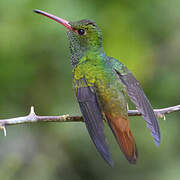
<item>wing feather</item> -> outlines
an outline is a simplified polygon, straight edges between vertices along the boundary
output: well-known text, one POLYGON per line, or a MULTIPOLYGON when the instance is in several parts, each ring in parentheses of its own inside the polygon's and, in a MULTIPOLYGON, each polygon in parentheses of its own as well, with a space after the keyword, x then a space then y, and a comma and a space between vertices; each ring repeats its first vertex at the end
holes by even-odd
POLYGON ((142 89, 139 83, 132 74, 133 73, 128 72, 125 74, 121 74, 117 69, 116 71, 119 77, 123 83, 126 87, 128 95, 133 103, 134 103, 138 111, 142 113, 142 117, 145 119, 147 126, 150 130, 154 139, 155 144, 158 146, 159 146, 161 138, 159 124, 158 126, 158 122, 152 107, 150 103, 142 89))
POLYGON ((100 108, 98 104, 97 98, 95 92, 95 90, 91 91, 93 87, 81 87, 77 89, 77 99, 79 103, 80 109, 82 113, 86 126, 86 127, 93 142, 99 152, 103 158, 108 164, 112 166, 113 164, 113 162, 111 158, 105 138, 104 134, 104 130, 103 117, 100 108))

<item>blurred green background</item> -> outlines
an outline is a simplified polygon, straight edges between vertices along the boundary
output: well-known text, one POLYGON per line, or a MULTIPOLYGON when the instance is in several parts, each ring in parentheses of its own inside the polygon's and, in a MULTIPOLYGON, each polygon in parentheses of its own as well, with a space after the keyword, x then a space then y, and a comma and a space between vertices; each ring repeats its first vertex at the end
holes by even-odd
MULTIPOLYGON (((80 115, 79 108, 72 89, 71 70, 69 46, 64 27, 47 18, 43 17, 32 12, 36 7, 71 21, 87 18, 95 20, 103 32, 105 52, 109 55, 121 60, 133 73, 141 83, 154 108, 160 108, 175 105, 180 103, 180 10, 180 0, 171 1, 153 0, 149 1, 139 0, 134 1, 128 0, 113 0, 109 1, 101 0, 52 0, 0 0, 0 119, 24 115, 28 113, 30 106, 34 105, 37 113, 41 115, 57 115, 61 114, 80 115)), ((7 180, 36 180, 40 179, 47 180, 90 180, 101 179, 106 180, 113 179, 129 179, 180 180, 180 127, 179 112, 166 115, 167 121, 159 119, 162 135, 162 143, 158 149, 154 144, 152 138, 141 117, 131 117, 131 127, 136 140, 139 151, 139 158, 136 166, 131 165, 126 161, 107 126, 106 133, 115 164, 113 168, 109 167, 101 158, 91 141, 83 123, 40 123, 7 127, 7 137, 3 137, 3 133, 0 134, 0 179, 7 180)))

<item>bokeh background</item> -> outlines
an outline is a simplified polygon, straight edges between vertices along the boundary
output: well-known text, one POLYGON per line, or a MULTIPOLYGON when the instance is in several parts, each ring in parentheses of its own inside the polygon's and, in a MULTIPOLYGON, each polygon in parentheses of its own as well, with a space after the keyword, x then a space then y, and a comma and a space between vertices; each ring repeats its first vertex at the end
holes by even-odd
MULTIPOLYGON (((0 119, 26 115, 31 105, 35 106, 36 112, 41 115, 57 115, 62 114, 81 115, 72 89, 71 70, 69 46, 64 27, 51 20, 32 12, 36 7, 71 21, 87 18, 95 20, 103 32, 104 42, 104 48, 107 54, 121 60, 133 73, 141 83, 154 108, 160 108, 180 104, 180 0, 153 0, 149 1, 139 0, 134 1, 128 0, 113 0, 109 1, 101 0, 52 0, 0 0, 0 119)), ((180 113, 176 112, 166 116, 166 121, 159 119, 162 135, 162 143, 158 149, 154 144, 152 138, 141 117, 131 117, 131 127, 136 140, 139 151, 139 158, 136 166, 131 165, 126 161, 107 126, 105 130, 115 164, 113 168, 109 167, 101 158, 92 143, 83 123, 40 123, 7 127, 7 138, 0 131, 0 179, 7 180, 58 180, 72 180, 123 179, 170 180, 180 180, 180 113)))

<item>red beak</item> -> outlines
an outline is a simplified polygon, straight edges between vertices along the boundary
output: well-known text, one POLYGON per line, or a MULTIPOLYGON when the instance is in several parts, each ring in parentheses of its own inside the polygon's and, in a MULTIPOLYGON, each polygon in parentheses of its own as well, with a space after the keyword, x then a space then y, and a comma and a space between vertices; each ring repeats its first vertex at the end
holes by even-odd
POLYGON ((34 12, 38 13, 42 15, 52 19, 66 27, 68 29, 72 31, 73 30, 71 26, 68 21, 65 20, 53 15, 40 10, 35 9, 34 12))

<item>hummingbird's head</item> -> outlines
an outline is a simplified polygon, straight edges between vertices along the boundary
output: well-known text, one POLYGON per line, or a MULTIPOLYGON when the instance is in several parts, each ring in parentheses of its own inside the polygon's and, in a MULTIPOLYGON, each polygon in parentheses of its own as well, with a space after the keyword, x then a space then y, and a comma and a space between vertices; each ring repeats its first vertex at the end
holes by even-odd
POLYGON ((79 59, 88 51, 90 50, 95 52, 96 51, 100 51, 98 50, 102 49, 102 34, 100 30, 97 26, 95 22, 91 20, 84 20, 72 22, 69 22, 65 20, 53 15, 40 10, 34 10, 34 12, 38 13, 51 19, 52 19, 66 27, 67 31, 67 33, 70 43, 71 54, 73 59, 74 59, 72 63, 72 64, 76 64, 79 59), (76 60, 76 63, 73 63, 75 62, 76 60))
POLYGON ((102 44, 102 34, 100 30, 97 26, 95 22, 91 20, 85 20, 87 19, 79 21, 73 22, 69 22, 72 28, 72 30, 68 30, 67 35, 68 33, 69 41, 70 39, 71 43, 75 43, 76 40, 82 48, 87 49, 96 49, 101 48, 102 44))

